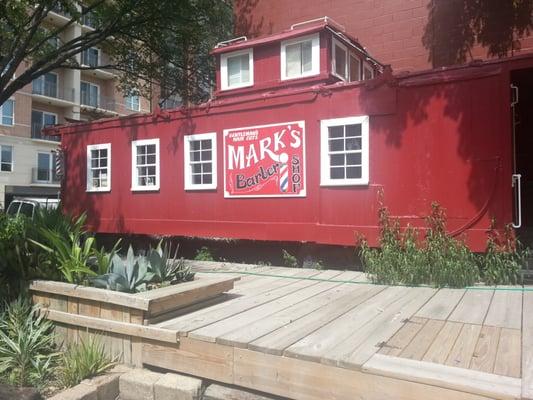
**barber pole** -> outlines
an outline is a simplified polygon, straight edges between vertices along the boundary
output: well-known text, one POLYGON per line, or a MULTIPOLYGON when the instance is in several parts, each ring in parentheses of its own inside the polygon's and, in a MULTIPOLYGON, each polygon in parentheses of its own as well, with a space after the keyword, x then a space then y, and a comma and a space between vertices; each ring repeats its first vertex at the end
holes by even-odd
POLYGON ((284 153, 280 155, 280 160, 281 164, 280 169, 280 191, 283 192, 287 192, 288 186, 288 163, 287 165, 288 158, 288 154, 284 153))

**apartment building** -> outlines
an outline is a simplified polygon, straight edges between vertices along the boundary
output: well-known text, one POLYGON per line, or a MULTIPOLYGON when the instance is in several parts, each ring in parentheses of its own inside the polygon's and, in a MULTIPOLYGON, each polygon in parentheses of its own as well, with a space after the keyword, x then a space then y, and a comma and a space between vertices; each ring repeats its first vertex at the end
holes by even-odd
MULTIPOLYGON (((83 70, 59 69, 40 77, 19 91, 0 107, 0 210, 6 207, 13 198, 19 196, 44 197, 58 197, 61 182, 55 172, 56 151, 59 145, 57 138, 44 135, 42 129, 46 126, 78 121, 88 121, 101 118, 126 115, 151 111, 151 104, 149 99, 136 95, 126 96, 118 90, 116 83, 117 75, 112 71, 103 69, 83 70)), ((91 48, 77 56, 80 63, 91 67, 107 64, 107 56, 100 48, 91 48)), ((58 42, 70 40, 95 27, 88 15, 80 24, 74 24, 67 29, 57 38, 58 42)), ((48 14, 45 23, 49 28, 70 22, 70 16, 58 10, 48 14)), ((25 67, 24 62, 15 73, 21 73, 25 67)))

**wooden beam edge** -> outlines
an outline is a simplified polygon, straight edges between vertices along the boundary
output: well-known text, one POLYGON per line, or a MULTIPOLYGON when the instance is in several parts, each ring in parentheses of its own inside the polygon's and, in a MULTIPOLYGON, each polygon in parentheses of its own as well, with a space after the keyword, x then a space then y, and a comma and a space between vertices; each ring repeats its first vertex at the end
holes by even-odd
POLYGON ((362 367, 363 372, 430 385, 503 400, 512 400, 521 398, 522 379, 515 378, 455 367, 420 361, 384 355, 378 353, 369 359, 362 367))
POLYGON ((145 311, 149 310, 149 301, 131 294, 80 285, 61 282, 37 280, 30 283, 29 291, 36 292, 47 293, 88 300, 92 300, 119 305, 134 309, 145 311))
POLYGON ((69 313, 60 311, 43 308, 47 319, 55 322, 107 332, 161 341, 162 342, 175 343, 179 342, 177 332, 170 330, 143 325, 124 322, 115 321, 69 313))

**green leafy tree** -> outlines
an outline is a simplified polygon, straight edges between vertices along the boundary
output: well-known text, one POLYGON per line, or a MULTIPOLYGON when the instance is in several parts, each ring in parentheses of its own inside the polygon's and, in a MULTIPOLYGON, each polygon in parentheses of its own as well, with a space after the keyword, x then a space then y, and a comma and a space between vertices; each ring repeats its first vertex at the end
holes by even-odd
POLYGON ((57 68, 72 69, 108 69, 117 71, 119 78, 119 86, 126 93, 136 91, 148 97, 153 91, 153 84, 162 85, 161 91, 165 96, 178 95, 186 102, 197 102, 205 99, 209 92, 213 75, 213 65, 208 52, 218 41, 231 37, 232 25, 232 0, 86 0, 45 0, 37 2, 30 0, 5 0, 0 3, 0 105, 25 86, 37 78, 57 68), (89 47, 100 47, 109 57, 104 63, 91 66, 81 65, 80 54, 89 47), (82 30, 80 35, 69 35, 69 31, 76 23, 87 22, 88 18, 94 28, 82 30), (54 12, 62 14, 69 20, 60 26, 52 26, 46 22, 54 12), (26 62, 24 72, 14 74, 18 67, 26 62))

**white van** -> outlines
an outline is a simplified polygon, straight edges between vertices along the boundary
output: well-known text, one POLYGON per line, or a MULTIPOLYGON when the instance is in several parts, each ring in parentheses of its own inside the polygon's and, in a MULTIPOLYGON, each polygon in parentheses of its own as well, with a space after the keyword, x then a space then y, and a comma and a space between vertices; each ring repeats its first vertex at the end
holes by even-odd
POLYGON ((30 218, 33 218, 36 209, 39 208, 52 209, 56 209, 59 205, 60 199, 33 198, 15 198, 9 205, 7 209, 6 214, 12 216, 24 215, 30 218))

